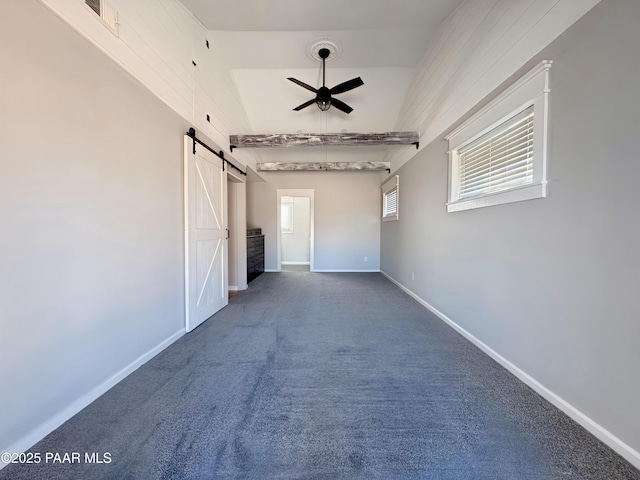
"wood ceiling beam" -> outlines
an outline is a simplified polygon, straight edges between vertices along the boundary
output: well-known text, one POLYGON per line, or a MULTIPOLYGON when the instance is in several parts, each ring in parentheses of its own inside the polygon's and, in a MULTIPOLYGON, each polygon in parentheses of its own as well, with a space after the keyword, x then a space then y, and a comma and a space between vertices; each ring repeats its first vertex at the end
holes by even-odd
POLYGON ((299 134, 270 134, 248 135, 230 135, 230 151, 235 148, 290 147, 335 146, 364 146, 387 145, 415 145, 419 148, 419 132, 386 132, 384 133, 354 133, 320 134, 303 133, 299 134))
POLYGON ((291 171, 381 171, 390 169, 390 162, 373 162, 361 161, 359 162, 280 162, 258 163, 257 168, 258 172, 291 171))

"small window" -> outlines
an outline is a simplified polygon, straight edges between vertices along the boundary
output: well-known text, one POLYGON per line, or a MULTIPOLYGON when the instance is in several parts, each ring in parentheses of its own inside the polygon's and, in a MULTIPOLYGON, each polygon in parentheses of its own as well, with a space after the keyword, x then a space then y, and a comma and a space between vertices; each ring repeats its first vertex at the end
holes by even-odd
POLYGON ((117 37, 119 36, 119 24, 118 13, 112 5, 105 0, 85 0, 85 5, 96 14, 107 28, 117 37))
POLYGON ((397 215, 397 187, 388 192, 384 194, 384 209, 383 216, 386 217, 394 215, 397 215))
POLYGON ((546 160, 548 93, 548 73, 551 63, 545 61, 519 80, 447 137, 450 147, 449 201, 446 208, 449 212, 546 197, 546 160))
POLYGON ((382 217, 383 221, 387 221, 398 220, 398 205, 399 183, 399 177, 396 175, 382 186, 382 217))
POLYGON ((281 197, 281 233, 294 233, 294 225, 293 221, 294 211, 294 197, 281 197))
POLYGON ((101 14, 101 1, 99 0, 85 0, 86 5, 90 7, 99 17, 101 14))

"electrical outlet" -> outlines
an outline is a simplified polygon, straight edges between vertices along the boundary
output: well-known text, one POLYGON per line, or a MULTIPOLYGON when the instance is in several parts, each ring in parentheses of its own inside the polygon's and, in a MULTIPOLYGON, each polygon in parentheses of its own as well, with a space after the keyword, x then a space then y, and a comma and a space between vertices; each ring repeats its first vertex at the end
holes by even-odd
POLYGON ((368 262, 368 257, 366 256, 365 255, 364 260, 365 263, 368 262))
POLYGON ((415 276, 414 272, 411 272, 411 280, 415 280, 415 276))

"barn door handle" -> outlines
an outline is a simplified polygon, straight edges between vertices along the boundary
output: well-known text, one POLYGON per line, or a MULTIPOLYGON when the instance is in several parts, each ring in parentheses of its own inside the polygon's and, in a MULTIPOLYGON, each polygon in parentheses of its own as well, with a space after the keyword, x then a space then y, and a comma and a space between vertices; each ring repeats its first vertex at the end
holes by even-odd
POLYGON ((228 240, 229 238, 229 229, 227 228, 225 228, 226 232, 226 238, 224 239, 228 240))

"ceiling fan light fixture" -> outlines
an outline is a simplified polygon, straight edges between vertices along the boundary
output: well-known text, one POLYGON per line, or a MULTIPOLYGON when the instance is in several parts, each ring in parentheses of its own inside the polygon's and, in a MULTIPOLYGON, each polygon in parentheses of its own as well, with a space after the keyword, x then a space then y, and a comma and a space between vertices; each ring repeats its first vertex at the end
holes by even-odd
POLYGON ((329 100, 317 100, 317 102, 316 103, 320 110, 325 111, 329 110, 329 109, 331 105, 331 101, 329 100))

